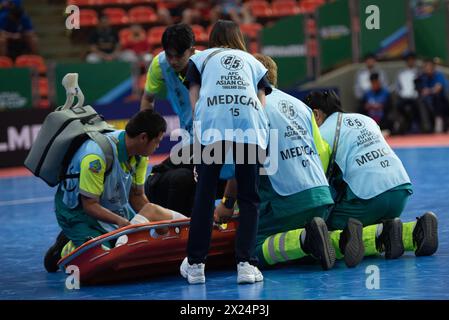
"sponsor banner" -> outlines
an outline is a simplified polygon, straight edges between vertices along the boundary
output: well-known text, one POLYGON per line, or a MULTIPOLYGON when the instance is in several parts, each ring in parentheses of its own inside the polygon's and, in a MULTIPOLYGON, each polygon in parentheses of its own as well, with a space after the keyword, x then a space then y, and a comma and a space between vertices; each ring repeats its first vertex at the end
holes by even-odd
POLYGON ((321 6, 318 10, 318 34, 320 46, 320 59, 321 73, 348 62, 351 62, 352 56, 352 47, 351 24, 349 10, 349 4, 348 0, 340 0, 321 6))
POLYGON ((304 19, 302 15, 298 15, 278 20, 273 26, 264 28, 262 31, 261 41, 262 47, 262 53, 271 57, 278 64, 278 87, 285 88, 291 87, 303 81, 307 78, 307 49, 305 44, 304 23, 304 19))
POLYGON ((359 15, 360 22, 361 51, 362 57, 370 53, 376 54, 380 58, 396 58, 400 57, 409 50, 409 30, 406 25, 407 21, 407 11, 406 0, 360 0, 359 15), (376 6, 378 10, 366 12, 367 8, 376 6), (367 23, 371 21, 378 22, 373 24, 367 23))
POLYGON ((0 167, 22 166, 30 148, 36 137, 45 118, 51 111, 40 109, 24 109, 22 110, 17 110, 5 111, 1 113, 0 122, 0 167))
POLYGON ((112 61, 92 64, 84 63, 57 64, 55 71, 56 78, 55 78, 57 101, 57 105, 63 105, 66 99, 65 89, 61 84, 63 77, 68 73, 79 73, 79 85, 82 90, 85 97, 85 101, 93 105, 108 105, 116 103, 125 103, 132 93, 133 83, 131 75, 131 65, 125 62, 112 61))
POLYGON ((32 108, 32 89, 31 70, 28 68, 0 68, 0 85, 0 111, 6 109, 11 109, 32 108))
MULTIPOLYGON (((6 110, 1 113, 0 122, 0 167, 9 167, 22 166, 25 159, 46 117, 52 111, 43 109, 23 109, 21 110, 6 110)), ((95 106, 94 109, 106 119, 110 123, 120 129, 124 129, 130 117, 139 110, 139 103, 130 103, 126 104, 113 104, 106 106, 95 106)), ((179 119, 172 111, 170 105, 167 101, 160 101, 156 103, 156 110, 163 115, 167 122, 167 134, 154 154, 167 154, 176 142, 169 139, 169 134, 179 127, 179 119)))
POLYGON ((410 3, 413 16, 413 27, 416 51, 418 55, 429 58, 438 57, 445 63, 449 62, 448 51, 448 43, 447 32, 448 28, 447 11, 443 0, 428 0, 424 1, 412 0, 410 3))

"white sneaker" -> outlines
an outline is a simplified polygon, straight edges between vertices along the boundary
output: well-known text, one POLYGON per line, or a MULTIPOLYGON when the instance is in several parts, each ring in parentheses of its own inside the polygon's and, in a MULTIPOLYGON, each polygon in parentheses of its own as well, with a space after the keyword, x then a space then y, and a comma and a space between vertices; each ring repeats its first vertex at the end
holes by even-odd
POLYGON ((205 283, 205 277, 204 272, 205 264, 203 263, 190 265, 188 262, 188 258, 186 257, 183 261, 180 267, 180 272, 183 277, 186 278, 190 285, 191 284, 198 284, 205 283))
POLYGON ((238 271, 237 281, 239 284, 248 283, 252 284, 253 283, 263 281, 263 276, 259 269, 256 267, 252 265, 247 262, 240 262, 237 266, 237 273, 238 271))

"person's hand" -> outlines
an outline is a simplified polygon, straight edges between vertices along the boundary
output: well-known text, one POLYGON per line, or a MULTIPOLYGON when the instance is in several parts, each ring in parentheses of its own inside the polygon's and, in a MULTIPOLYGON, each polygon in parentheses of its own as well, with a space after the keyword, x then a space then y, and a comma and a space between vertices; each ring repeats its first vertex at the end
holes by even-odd
POLYGON ((126 219, 122 217, 118 217, 116 224, 117 224, 119 228, 125 227, 129 225, 130 225, 130 221, 129 221, 126 219))
POLYGON ((431 90, 428 88, 423 88, 422 90, 422 94, 423 96, 427 96, 427 95, 431 94, 431 90))
POLYGON ((214 215, 214 221, 217 223, 221 224, 229 222, 234 213, 234 209, 229 209, 225 207, 223 203, 220 202, 218 206, 215 208, 214 215))

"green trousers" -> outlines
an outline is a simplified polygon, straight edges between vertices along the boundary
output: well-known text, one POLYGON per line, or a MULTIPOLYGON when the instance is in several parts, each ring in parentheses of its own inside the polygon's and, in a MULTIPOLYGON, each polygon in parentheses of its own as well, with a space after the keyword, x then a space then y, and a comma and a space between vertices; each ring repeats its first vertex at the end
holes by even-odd
MULTIPOLYGON (((337 258, 343 257, 339 247, 339 242, 341 230, 345 227, 349 218, 354 218, 360 221, 363 225, 363 239, 365 250, 365 256, 375 255, 378 254, 375 243, 377 229, 382 220, 395 218, 401 215, 409 198, 411 191, 407 189, 400 189, 396 190, 389 190, 371 199, 365 200, 355 197, 349 190, 340 202, 337 203, 331 211, 327 223, 330 230, 334 230, 330 235, 331 241, 336 251, 337 258)), ((416 222, 403 223, 403 239, 405 251, 413 251, 414 249, 412 232, 416 222)))
POLYGON ((359 220, 364 226, 373 225, 379 223, 384 219, 392 219, 400 216, 404 209, 410 195, 410 191, 405 189, 398 190, 389 190, 371 199, 366 200, 350 196, 348 191, 342 200, 335 204, 330 213, 327 223, 329 230, 341 230, 346 226, 348 218, 353 218, 359 220))
POLYGON ((299 259, 307 255, 302 249, 300 242, 300 234, 304 229, 305 225, 315 217, 327 218, 329 208, 328 204, 305 211, 299 211, 295 215, 285 216, 274 212, 269 204, 261 205, 261 216, 259 222, 259 226, 256 243, 256 253, 259 260, 259 266, 262 268, 279 263, 299 259))
POLYGON ((76 248, 89 240, 107 233, 100 225, 97 220, 85 213, 81 205, 73 209, 68 208, 63 201, 63 192, 58 189, 58 190, 55 196, 55 208, 57 221, 65 236, 72 241, 76 248))

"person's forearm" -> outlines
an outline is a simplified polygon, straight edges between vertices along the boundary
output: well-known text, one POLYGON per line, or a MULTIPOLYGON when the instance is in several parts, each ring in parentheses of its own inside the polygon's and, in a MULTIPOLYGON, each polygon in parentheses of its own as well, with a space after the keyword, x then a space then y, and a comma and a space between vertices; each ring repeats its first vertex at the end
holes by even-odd
POLYGON ((149 96, 145 91, 142 96, 140 108, 140 110, 154 109, 154 98, 150 96, 149 96))
POLYGON ((102 206, 97 202, 96 201, 92 201, 92 199, 87 199, 89 200, 82 200, 83 209, 88 215, 97 220, 99 220, 107 223, 111 223, 115 224, 120 225, 123 218, 102 206))
POLYGON ((132 208, 137 212, 141 211, 144 206, 150 202, 142 190, 142 193, 136 194, 132 194, 131 192, 130 196, 129 201, 132 208))

